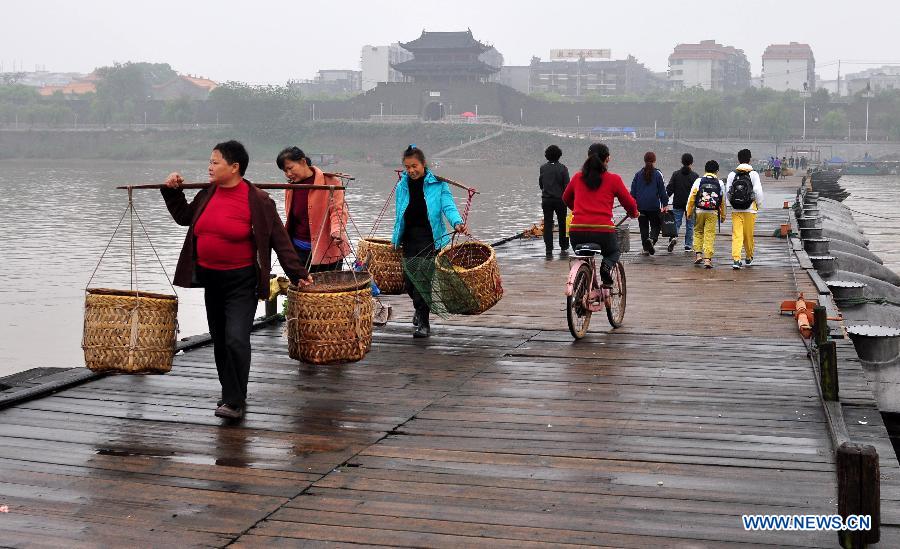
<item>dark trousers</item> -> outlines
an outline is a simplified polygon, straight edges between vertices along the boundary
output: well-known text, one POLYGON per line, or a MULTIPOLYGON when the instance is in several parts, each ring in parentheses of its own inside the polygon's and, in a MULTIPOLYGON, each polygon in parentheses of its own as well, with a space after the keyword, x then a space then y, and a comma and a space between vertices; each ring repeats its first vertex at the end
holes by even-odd
POLYGON ((434 270, 434 258, 436 254, 433 236, 430 227, 412 227, 405 230, 401 243, 403 255, 409 269, 414 272, 416 279, 415 283, 410 278, 406 268, 404 271, 404 289, 413 301, 416 312, 427 320, 427 316, 430 311, 429 303, 431 295, 423 295, 422 291, 430 291, 434 270))
POLYGON ((562 199, 552 198, 542 198, 542 208, 544 216, 544 230, 543 234, 545 245, 547 251, 552 251, 553 247, 553 238, 554 214, 557 222, 556 226, 559 233, 559 245, 561 250, 567 250, 569 247, 569 239, 566 234, 566 226, 567 208, 562 199))
POLYGON ((342 266, 343 260, 339 260, 333 263, 314 265, 310 265, 310 259, 312 254, 312 250, 304 250, 295 246, 293 246, 300 260, 301 265, 307 268, 308 272, 313 273, 341 270, 342 266))
POLYGON ((594 243, 600 246, 602 255, 601 274, 604 283, 610 283, 609 273, 615 263, 619 261, 621 254, 615 232, 591 232, 571 231, 570 238, 573 246, 577 251, 577 245, 594 243))
POLYGON ((250 334, 258 302, 256 266, 224 271, 207 269, 197 266, 197 277, 205 289, 205 304, 209 328, 214 347, 214 355, 219 379, 222 389, 221 395, 224 403, 233 406, 242 406, 246 400, 251 358, 250 334))
POLYGON ((642 243, 648 239, 655 243, 659 236, 661 229, 661 212, 658 210, 640 210, 640 215, 638 219, 642 243))

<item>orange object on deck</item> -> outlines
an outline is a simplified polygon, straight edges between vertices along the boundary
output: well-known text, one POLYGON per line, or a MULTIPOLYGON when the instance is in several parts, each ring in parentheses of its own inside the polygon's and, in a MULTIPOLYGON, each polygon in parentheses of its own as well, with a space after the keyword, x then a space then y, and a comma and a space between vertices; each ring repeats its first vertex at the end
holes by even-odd
POLYGON ((802 291, 797 300, 783 301, 780 307, 780 313, 791 313, 795 318, 798 324, 799 330, 803 338, 809 339, 812 334, 814 323, 814 319, 812 309, 819 303, 815 300, 804 299, 802 291))

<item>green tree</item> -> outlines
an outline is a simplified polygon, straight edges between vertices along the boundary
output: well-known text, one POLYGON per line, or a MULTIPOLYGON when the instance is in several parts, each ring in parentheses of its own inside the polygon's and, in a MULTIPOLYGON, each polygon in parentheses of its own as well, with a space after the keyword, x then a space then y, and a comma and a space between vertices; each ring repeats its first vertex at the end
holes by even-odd
POLYGON ((194 121, 196 114, 194 103, 188 97, 182 97, 175 100, 166 102, 163 113, 164 119, 168 122, 180 124, 184 124, 194 121))
POLYGON ((848 126, 848 121, 847 116, 842 110, 831 110, 822 118, 822 125, 824 130, 828 136, 833 138, 842 134, 848 126))
POLYGON ((784 100, 780 99, 775 99, 763 105, 759 112, 758 117, 764 132, 767 132, 770 137, 778 143, 783 141, 788 136, 790 128, 789 111, 784 100))

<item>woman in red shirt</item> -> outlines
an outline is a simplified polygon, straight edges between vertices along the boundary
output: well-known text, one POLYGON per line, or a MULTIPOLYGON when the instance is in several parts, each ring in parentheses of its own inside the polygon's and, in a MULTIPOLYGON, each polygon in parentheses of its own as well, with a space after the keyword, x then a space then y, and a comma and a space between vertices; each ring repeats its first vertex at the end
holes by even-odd
POLYGON ((615 199, 624 207, 629 217, 637 218, 639 214, 636 203, 619 175, 609 172, 608 165, 610 155, 608 147, 601 143, 593 143, 588 150, 588 157, 585 161, 580 172, 575 174, 563 194, 563 201, 574 213, 569 229, 569 236, 573 249, 577 251, 579 245, 588 244, 596 244, 600 246, 603 258, 600 269, 601 279, 605 285, 613 283, 610 273, 613 266, 618 260, 621 254, 616 237, 612 213, 615 199))
POLYGON ((270 196, 242 178, 250 161, 246 149, 237 140, 217 144, 211 154, 208 171, 210 187, 202 190, 188 204, 181 186, 184 180, 180 174, 172 173, 167 177, 162 193, 173 219, 179 224, 189 227, 175 273, 174 284, 186 287, 203 287, 209 330, 213 341, 215 362, 223 393, 214 415, 228 419, 240 419, 244 412, 250 368, 250 333, 259 298, 268 298, 271 255, 273 248, 288 277, 296 284, 305 285, 312 282, 305 268, 301 265, 270 196))

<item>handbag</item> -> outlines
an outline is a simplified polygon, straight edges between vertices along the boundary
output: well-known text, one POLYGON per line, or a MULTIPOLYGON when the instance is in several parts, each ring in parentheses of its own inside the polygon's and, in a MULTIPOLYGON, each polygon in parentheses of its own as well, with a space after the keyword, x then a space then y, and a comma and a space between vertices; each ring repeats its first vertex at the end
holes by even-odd
POLYGON ((677 233, 674 214, 671 210, 661 213, 661 236, 668 238, 676 238, 677 233))

